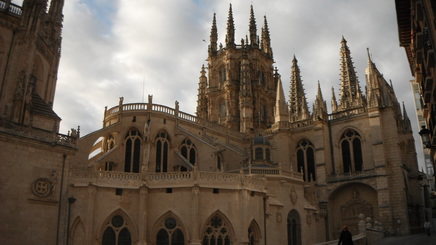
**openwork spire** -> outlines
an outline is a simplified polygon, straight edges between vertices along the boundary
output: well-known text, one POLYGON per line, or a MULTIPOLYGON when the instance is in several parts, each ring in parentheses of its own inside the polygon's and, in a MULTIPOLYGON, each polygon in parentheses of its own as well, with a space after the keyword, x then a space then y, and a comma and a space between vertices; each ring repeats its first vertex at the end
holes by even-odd
POLYGON ((203 65, 200 72, 201 76, 199 78, 198 98, 197 103, 197 116, 200 118, 207 119, 207 115, 208 101, 206 95, 207 86, 207 82, 206 71, 204 65, 203 65))
POLYGON ((212 26, 211 31, 210 38, 209 55, 215 54, 217 51, 217 45, 218 35, 216 21, 216 15, 214 12, 212 26))
POLYGON ((340 104, 341 110, 345 110, 364 106, 364 101, 358 80, 353 63, 350 53, 350 51, 347 45, 347 41, 342 37, 340 54, 341 58, 341 83, 340 100, 340 104))
POLYGON ((262 36, 261 44, 261 48, 263 51, 265 53, 271 57, 273 57, 273 52, 272 52, 270 36, 267 20, 265 15, 264 17, 264 25, 262 29, 261 38, 262 36))
POLYGON ((314 106, 313 117, 315 119, 327 119, 327 109, 326 102, 323 98, 322 92, 321 90, 320 83, 318 80, 318 90, 314 106))
POLYGON ((334 90, 333 86, 332 88, 331 92, 332 90, 331 102, 332 112, 334 113, 338 111, 338 106, 334 90))
POLYGON ((297 63, 297 58, 296 60, 295 55, 292 62, 291 73, 290 96, 290 121, 293 122, 308 119, 309 117, 309 113, 308 109, 304 90, 300 74, 300 70, 297 63))
POLYGON ((394 107, 398 114, 401 111, 400 107, 394 91, 392 85, 389 85, 383 76, 378 70, 374 62, 372 61, 371 56, 368 49, 368 66, 366 69, 366 75, 367 85, 366 83, 367 91, 367 98, 368 108, 375 108, 379 107, 382 108, 391 106, 394 107))
POLYGON ((250 35, 250 42, 251 46, 255 46, 258 45, 257 36, 257 31, 256 22, 253 10, 253 6, 251 4, 250 13, 249 29, 250 35))
POLYGON ((235 31, 233 17, 232 9, 232 5, 230 4, 228 16, 227 28, 226 41, 226 47, 234 47, 235 45, 235 31))

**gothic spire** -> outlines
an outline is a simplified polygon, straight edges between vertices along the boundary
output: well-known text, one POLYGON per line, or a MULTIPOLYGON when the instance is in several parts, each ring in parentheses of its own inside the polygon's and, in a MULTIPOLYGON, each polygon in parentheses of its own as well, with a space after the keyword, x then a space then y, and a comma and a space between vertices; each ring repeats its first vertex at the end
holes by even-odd
POLYGON ((210 38, 209 55, 212 55, 216 53, 217 49, 217 44, 218 36, 216 22, 216 14, 214 13, 213 17, 213 21, 211 31, 210 38))
MULTIPOLYGON (((254 46, 258 44, 257 39, 257 31, 256 22, 253 10, 253 5, 251 5, 250 10, 250 17, 249 26, 250 38, 250 42, 251 46, 254 46)), ((248 43, 247 44, 248 46, 248 43)))
POLYGON ((275 121, 276 123, 281 122, 288 121, 289 116, 289 112, 287 108, 286 99, 285 101, 284 91, 282 86, 282 82, 280 76, 278 77, 277 88, 276 101, 274 111, 275 121))
POLYGON ((411 123, 406 110, 405 105, 403 100, 402 106, 403 112, 403 116, 404 126, 406 130, 410 130, 410 131, 412 130, 411 123))
POLYGON ((315 101, 313 115, 314 119, 327 119, 327 109, 326 102, 323 98, 322 92, 320 87, 320 83, 318 80, 318 90, 315 101))
POLYGON ((207 114, 208 102, 206 96, 207 84, 207 80, 206 73, 204 65, 203 64, 201 71, 201 75, 199 78, 198 98, 197 103, 197 117, 205 119, 207 119, 207 114))
POLYGON ((344 37, 342 37, 340 54, 341 58, 341 81, 340 104, 342 110, 350 109, 364 106, 364 101, 358 80, 348 46, 347 47, 347 42, 344 37))
POLYGON ((266 16, 264 16, 264 25, 262 29, 261 38, 262 36, 261 44, 261 48, 265 54, 266 53, 268 55, 273 56, 271 45, 270 35, 268 25, 266 16))
POLYGON ((64 0, 52 0, 50 4, 49 15, 52 16, 58 21, 62 22, 63 16, 62 12, 63 10, 64 4, 64 0))
POLYGON ((300 70, 298 66, 298 62, 295 56, 293 58, 291 70, 290 98, 290 121, 293 122, 303 120, 309 118, 309 113, 308 109, 304 90, 300 74, 300 70))
POLYGON ((332 113, 334 113, 338 111, 338 106, 337 101, 335 95, 334 89, 332 86, 332 96, 331 101, 332 113))
POLYGON ((234 47, 235 45, 235 31, 233 17, 232 9, 232 5, 230 4, 228 16, 227 28, 226 41, 226 46, 227 48, 234 47))

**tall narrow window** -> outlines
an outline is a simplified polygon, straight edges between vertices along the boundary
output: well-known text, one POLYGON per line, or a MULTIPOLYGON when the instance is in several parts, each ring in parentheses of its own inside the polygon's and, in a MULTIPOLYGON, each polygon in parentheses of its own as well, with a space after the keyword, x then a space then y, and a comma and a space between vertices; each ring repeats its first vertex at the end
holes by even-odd
POLYGON ((217 169, 218 171, 222 171, 223 170, 222 161, 222 156, 219 152, 217 155, 217 169))
POLYGON ((164 133, 163 131, 158 134, 158 136, 156 140, 156 167, 155 171, 158 172, 167 172, 168 170, 168 157, 169 141, 168 136, 165 131, 164 133))
POLYGON ((227 116, 226 103, 225 101, 222 101, 220 105, 219 115, 220 119, 224 119, 227 116))
POLYGON ((125 172, 130 172, 139 173, 140 158, 141 146, 141 141, 139 132, 135 129, 129 131, 125 138, 125 169, 124 167, 125 172))
POLYGON ((301 226, 300 217, 297 211, 293 210, 289 212, 287 220, 287 225, 288 245, 301 245, 301 226))
POLYGON ((343 135, 341 139, 341 146, 343 166, 343 173, 346 173, 363 171, 363 163, 362 144, 360 135, 356 131, 352 130, 347 130, 343 135))
POLYGON ((309 141, 305 139, 304 139, 299 142, 297 149, 297 164, 298 172, 302 173, 303 175, 303 180, 306 182, 316 181, 316 171, 314 153, 314 149, 313 144, 309 141))
POLYGON ((250 225, 248 229, 248 237, 249 245, 259 245, 260 235, 260 230, 258 224, 253 221, 250 225))
MULTIPOLYGON (((181 153, 182 155, 190 164, 195 165, 196 163, 196 150, 195 146, 191 140, 190 139, 186 139, 182 142, 181 149, 181 153)), ((187 168, 185 168, 181 170, 185 170, 187 168)))
POLYGON ((259 147, 255 149, 255 160, 264 160, 263 149, 259 147))
POLYGON ((223 83, 227 80, 226 75, 226 68, 224 67, 220 69, 220 83, 223 83))
POLYGON ((180 226, 177 221, 177 220, 172 217, 167 217, 164 221, 156 236, 156 244, 159 245, 184 245, 185 243, 184 233, 182 231, 180 226))
POLYGON ((132 244, 132 240, 130 230, 129 232, 128 226, 124 219, 121 215, 115 215, 107 224, 107 226, 103 233, 102 241, 102 245, 130 245, 132 244))

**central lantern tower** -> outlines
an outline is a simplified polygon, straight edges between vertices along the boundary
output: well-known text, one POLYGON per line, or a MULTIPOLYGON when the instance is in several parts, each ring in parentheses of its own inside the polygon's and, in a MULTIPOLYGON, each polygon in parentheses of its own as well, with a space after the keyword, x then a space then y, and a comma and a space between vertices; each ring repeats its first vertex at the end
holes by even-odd
POLYGON ((264 25, 261 31, 261 39, 257 34, 256 19, 251 5, 249 24, 249 35, 242 39, 239 45, 235 44, 235 29, 233 19, 232 6, 230 5, 228 16, 225 47, 221 43, 218 47, 218 36, 215 13, 214 13, 210 39, 210 43, 208 51, 208 72, 206 76, 206 69, 203 65, 200 77, 197 110, 197 117, 218 123, 232 129, 247 133, 268 128, 274 123, 274 109, 277 85, 279 80, 279 75, 273 67, 274 63, 268 25, 264 16, 264 25))

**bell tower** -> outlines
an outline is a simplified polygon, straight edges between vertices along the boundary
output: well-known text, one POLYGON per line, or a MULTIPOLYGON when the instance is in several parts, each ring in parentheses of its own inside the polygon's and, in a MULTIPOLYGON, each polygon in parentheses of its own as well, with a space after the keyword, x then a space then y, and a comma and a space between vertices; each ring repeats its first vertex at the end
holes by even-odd
POLYGON ((22 6, 15 5, 9 0, 0 0, 4 3, 1 12, 2 18, 10 24, 1 26, 0 39, 0 119, 19 124, 31 126, 51 131, 58 131, 60 119, 52 109, 54 100, 61 46, 61 35, 63 16, 62 12, 65 0, 52 0, 48 7, 48 0, 24 0, 22 6))
POLYGON ((274 123, 274 110, 279 74, 274 72, 273 63, 274 63, 268 26, 265 16, 261 33, 262 41, 257 34, 256 19, 251 5, 248 31, 249 35, 240 39, 240 44, 235 44, 235 30, 233 18, 232 5, 230 4, 228 15, 225 45, 218 44, 218 32, 216 24, 216 15, 213 16, 208 53, 207 78, 203 69, 199 84, 199 99, 197 107, 197 116, 220 124, 232 129, 247 133, 268 128, 274 123))

